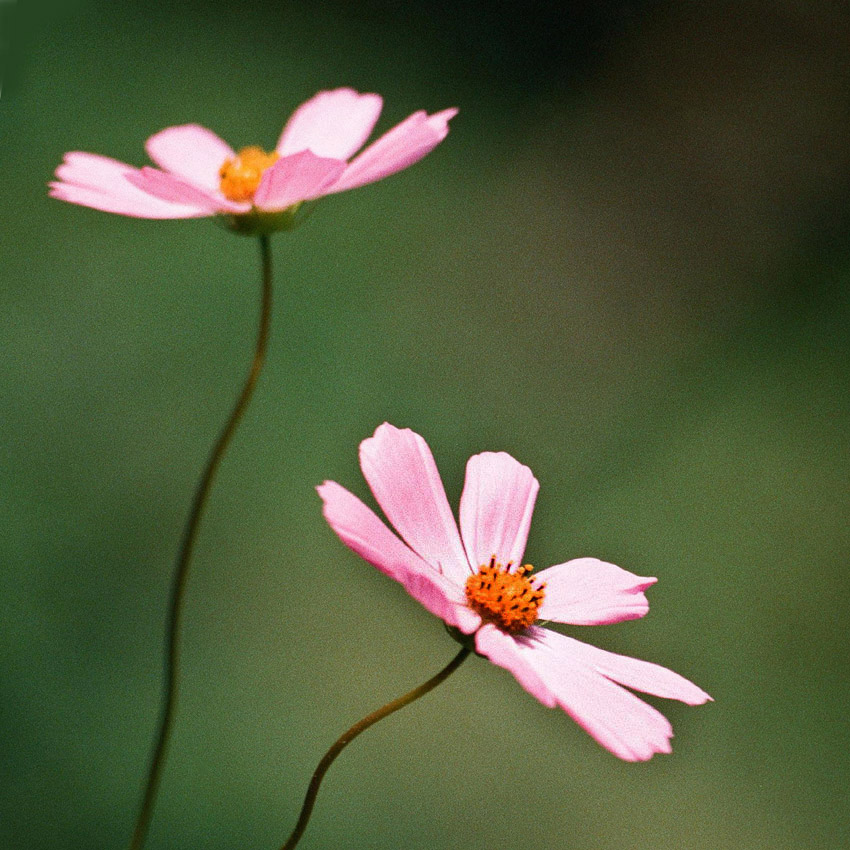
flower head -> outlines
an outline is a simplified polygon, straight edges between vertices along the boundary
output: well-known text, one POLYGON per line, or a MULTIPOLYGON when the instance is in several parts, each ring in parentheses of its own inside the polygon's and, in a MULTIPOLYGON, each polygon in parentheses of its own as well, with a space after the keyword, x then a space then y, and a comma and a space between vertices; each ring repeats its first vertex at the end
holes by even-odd
POLYGON ((459 532, 429 447, 420 435, 385 423, 360 445, 360 467, 376 499, 403 542, 362 501, 335 482, 324 482, 318 489, 327 521, 345 544, 384 573, 400 582, 408 593, 475 647, 476 652, 510 671, 524 688, 547 707, 559 706, 601 744, 623 760, 645 761, 658 752, 671 752, 672 727, 663 715, 625 688, 696 705, 711 699, 708 694, 680 675, 655 664, 605 651, 535 624, 540 620, 580 625, 601 625, 642 617, 649 609, 644 592, 654 581, 593 558, 578 558, 535 573, 522 560, 539 484, 529 469, 505 453, 481 453, 469 459, 459 513, 459 532))
POLYGON ((348 87, 318 93, 295 110, 284 128, 274 151, 268 153, 258 147, 244 147, 238 153, 211 131, 195 124, 168 127, 146 140, 146 152, 160 168, 138 168, 95 154, 76 152, 67 153, 50 186, 51 197, 113 213, 142 218, 162 219, 222 216, 236 230, 248 233, 266 233, 291 227, 298 208, 304 202, 374 182, 410 166, 428 154, 448 134, 448 122, 458 111, 452 108, 430 115, 423 111, 412 114, 354 157, 374 128, 382 108, 382 98, 376 94, 361 94, 348 87))

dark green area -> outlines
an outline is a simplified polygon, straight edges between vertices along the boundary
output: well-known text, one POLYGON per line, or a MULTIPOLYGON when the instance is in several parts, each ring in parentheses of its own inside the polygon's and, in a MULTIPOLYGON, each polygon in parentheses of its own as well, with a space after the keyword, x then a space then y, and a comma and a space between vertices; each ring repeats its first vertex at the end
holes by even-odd
POLYGON ((422 163, 382 183, 322 201, 303 228, 273 237, 277 292, 268 366, 213 492, 189 583, 181 711, 148 847, 275 850, 290 830, 315 761, 347 725, 440 670, 457 648, 438 621, 339 543, 323 521, 314 486, 329 477, 365 496, 356 447, 384 419, 419 431, 430 442, 455 505, 469 454, 504 449, 532 467, 542 486, 526 558, 538 566, 592 554, 658 580, 644 621, 570 632, 604 647, 667 664, 705 687, 717 701, 701 709, 656 701, 675 726, 674 753, 637 766, 618 762, 561 713, 541 707, 503 671, 474 658, 437 691, 365 734, 334 764, 301 847, 383 850, 606 848, 789 850, 850 845, 847 619, 850 474, 850 155, 848 19, 838 4, 731 3, 475 4, 446 10, 426 2, 405 13, 391 4, 69 3, 16 8, 11 77, 0 98, 0 303, 4 357, 0 369, 0 848, 36 850, 125 847, 131 831, 157 707, 166 595, 180 531, 199 470, 248 366, 259 296, 257 245, 206 222, 141 222, 48 200, 45 185, 66 150, 89 150, 141 165, 145 138, 167 125, 199 121, 233 143, 272 146, 291 109, 320 89, 344 84, 384 94, 383 131, 417 108, 461 107, 448 140, 422 163))

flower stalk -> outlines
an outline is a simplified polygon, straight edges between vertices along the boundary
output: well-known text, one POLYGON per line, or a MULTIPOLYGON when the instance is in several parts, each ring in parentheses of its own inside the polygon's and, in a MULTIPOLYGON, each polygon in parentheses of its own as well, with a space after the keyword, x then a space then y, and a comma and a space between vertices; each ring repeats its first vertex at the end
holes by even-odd
POLYGON ((238 398, 213 447, 195 491, 190 510, 185 526, 173 576, 169 603, 165 649, 162 701, 156 738, 146 780, 144 792, 129 850, 141 850, 147 835, 163 770, 177 706, 180 653, 180 630, 190 562, 198 530, 216 472, 250 401, 265 360, 268 340, 272 303, 272 267, 269 235, 263 235, 259 237, 262 273, 262 289, 259 325, 251 366, 238 398))
POLYGON ((333 744, 320 761, 310 781, 296 826, 280 850, 294 850, 307 827, 321 783, 325 774, 335 759, 347 745, 368 728, 431 691, 444 681, 460 666, 470 653, 470 649, 462 648, 450 662, 438 673, 426 682, 368 715, 353 725, 333 744))

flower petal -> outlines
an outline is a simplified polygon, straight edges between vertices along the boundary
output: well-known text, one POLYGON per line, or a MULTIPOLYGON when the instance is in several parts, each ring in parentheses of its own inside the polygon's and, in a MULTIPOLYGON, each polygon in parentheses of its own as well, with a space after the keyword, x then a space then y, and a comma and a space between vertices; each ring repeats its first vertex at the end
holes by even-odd
POLYGON ((206 205, 209 214, 222 213, 240 214, 250 211, 251 204, 230 201, 216 192, 202 189, 173 174, 149 167, 144 167, 138 172, 128 175, 128 181, 149 194, 167 201, 198 206, 206 205))
POLYGON ((276 147, 281 156, 308 150, 319 156, 340 159, 348 159, 365 143, 379 117, 382 107, 382 98, 376 94, 361 94, 350 88, 340 88, 321 92, 296 109, 285 126, 276 147))
POLYGON ((152 160, 164 170, 179 176, 196 185, 212 191, 218 190, 220 182, 219 170, 225 161, 236 156, 232 148, 213 132, 197 124, 187 124, 167 128, 150 137, 145 144, 146 151, 152 160))
POLYGON ((470 563, 474 566, 482 565, 495 555, 498 562, 505 564, 511 562, 519 566, 524 552, 535 501, 539 485, 529 468, 521 464, 508 454, 485 452, 471 457, 467 463, 465 484, 460 504, 460 529, 470 563))
POLYGON ((363 473, 378 503, 391 523, 412 549, 461 588, 472 571, 467 559, 434 459, 425 440, 409 429, 398 429, 385 422, 375 432, 374 436, 363 441, 360 446, 360 462, 363 473))
POLYGON ((579 558, 547 568, 536 574, 537 578, 546 583, 544 598, 539 610, 540 619, 579 625, 595 625, 615 623, 644 616, 650 607, 643 591, 658 580, 652 577, 640 577, 609 563, 593 558, 579 558))
POLYGON ((165 201, 138 188, 128 181, 128 176, 140 173, 138 169, 108 157, 82 152, 70 152, 65 155, 63 163, 57 168, 56 175, 60 180, 50 183, 51 197, 104 211, 142 218, 165 219, 200 217, 212 214, 206 205, 188 204, 165 201))
POLYGON ((550 630, 541 629, 545 634, 540 638, 554 651, 576 658, 614 682, 639 691, 661 697, 680 701, 690 705, 698 705, 712 700, 709 694, 684 677, 658 664, 610 652, 550 630))
POLYGON ((401 583, 412 597, 418 601, 429 611, 465 633, 472 633, 481 623, 480 617, 465 606, 462 589, 441 574, 400 541, 372 511, 355 496, 335 482, 327 481, 317 488, 323 503, 323 515, 344 544, 390 577, 401 583))
POLYGON ((347 164, 342 159, 322 158, 307 150, 282 158, 264 172, 254 197, 254 206, 265 211, 281 210, 297 202, 317 198, 324 194, 324 190, 338 179, 347 164))
POLYGON ((126 187, 125 174, 133 172, 138 172, 136 168, 127 164, 101 155, 74 151, 65 154, 63 161, 56 170, 56 177, 63 182, 92 188, 104 192, 110 192, 115 186, 126 187))
POLYGON ((338 192, 358 187, 381 179, 406 168, 420 160, 438 145, 448 134, 448 121, 457 114, 457 109, 450 109, 428 116, 423 110, 413 114, 382 136, 351 161, 332 191, 338 192))
POLYGON ((523 688, 547 707, 552 708, 557 705, 557 698, 528 661, 526 647, 491 623, 486 623, 475 634, 476 651, 498 665, 510 671, 523 688))
POLYGON ((669 740, 673 734, 671 725, 662 714, 630 692, 615 684, 586 664, 566 647, 551 647, 540 638, 551 633, 544 629, 532 627, 526 635, 510 636, 489 625, 476 633, 476 648, 498 665, 510 670, 525 689, 548 707, 559 705, 601 745, 622 759, 629 761, 644 761, 659 753, 671 752, 669 740))

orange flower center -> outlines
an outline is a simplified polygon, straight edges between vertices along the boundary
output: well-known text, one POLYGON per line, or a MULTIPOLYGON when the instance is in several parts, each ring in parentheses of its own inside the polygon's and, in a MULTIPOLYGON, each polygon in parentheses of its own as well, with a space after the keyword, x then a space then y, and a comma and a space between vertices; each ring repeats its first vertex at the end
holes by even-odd
POLYGON ((262 148, 255 146, 250 146, 241 149, 235 158, 227 159, 219 170, 221 192, 230 200, 239 202, 251 200, 260 182, 263 173, 280 158, 276 151, 267 154, 262 148))
POLYGON ((517 633, 526 629, 536 621, 538 609, 544 597, 544 584, 534 585, 529 575, 534 568, 530 565, 521 566, 511 573, 512 562, 504 566, 496 561, 494 556, 487 565, 480 566, 478 572, 467 579, 465 589, 468 605, 487 622, 492 622, 508 633, 517 633))

